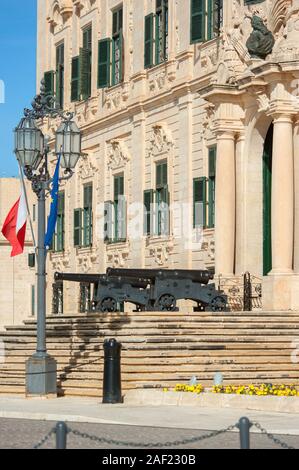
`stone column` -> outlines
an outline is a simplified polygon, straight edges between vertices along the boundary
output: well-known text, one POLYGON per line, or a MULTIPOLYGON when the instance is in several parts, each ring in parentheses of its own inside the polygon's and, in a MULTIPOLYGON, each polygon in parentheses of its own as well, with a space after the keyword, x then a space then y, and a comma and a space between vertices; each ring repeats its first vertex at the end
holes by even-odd
POLYGON ((295 212, 294 210, 295 218, 294 243, 294 270, 296 274, 299 274, 299 115, 298 115, 295 122, 294 131, 294 179, 295 189, 294 187, 295 199, 295 212))
POLYGON ((288 274, 292 273, 293 261, 294 218, 294 171, 293 148, 293 122, 291 116, 279 114, 274 119, 273 149, 272 166, 272 207, 271 211, 272 223, 272 268, 271 275, 280 274, 288 274))
POLYGON ((223 131, 217 135, 216 183, 215 208, 215 254, 216 264, 215 269, 216 275, 233 275, 234 271, 235 253, 235 220, 236 204, 235 149, 235 136, 233 131, 223 131))
POLYGON ((245 133, 240 133, 237 138, 236 143, 236 175, 239 175, 236 179, 236 232, 235 265, 235 274, 242 274, 246 268, 247 255, 246 244, 247 240, 246 235, 246 210, 247 198, 245 197, 246 191, 246 170, 244 149, 245 143, 245 133))

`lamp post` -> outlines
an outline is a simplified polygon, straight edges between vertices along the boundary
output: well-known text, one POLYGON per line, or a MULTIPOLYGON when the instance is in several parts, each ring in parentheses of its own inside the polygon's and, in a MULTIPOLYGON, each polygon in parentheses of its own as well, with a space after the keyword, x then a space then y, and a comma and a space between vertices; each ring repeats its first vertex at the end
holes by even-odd
POLYGON ((30 396, 43 396, 57 394, 57 362, 47 353, 46 342, 46 262, 47 250, 45 246, 46 216, 46 197, 49 192, 52 180, 48 168, 48 160, 49 148, 47 140, 40 129, 36 126, 36 121, 45 118, 53 118, 60 117, 62 121, 56 133, 56 140, 55 153, 62 156, 60 165, 64 170, 64 176, 59 180, 66 180, 72 177, 76 165, 81 155, 81 133, 74 121, 72 113, 66 113, 59 109, 54 97, 45 93, 44 81, 42 81, 40 94, 35 97, 32 103, 32 109, 24 109, 24 116, 15 130, 15 153, 19 164, 22 168, 27 179, 31 181, 33 190, 38 198, 38 235, 37 258, 37 336, 36 351, 26 362, 26 394, 30 396))

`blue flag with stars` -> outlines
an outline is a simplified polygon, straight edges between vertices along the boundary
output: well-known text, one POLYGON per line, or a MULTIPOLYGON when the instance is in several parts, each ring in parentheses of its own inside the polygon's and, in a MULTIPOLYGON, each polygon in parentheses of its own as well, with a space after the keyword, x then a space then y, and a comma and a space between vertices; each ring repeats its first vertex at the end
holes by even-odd
POLYGON ((45 237, 45 247, 48 249, 51 245, 56 226, 58 211, 58 202, 59 180, 59 175, 61 155, 59 156, 55 171, 52 184, 51 196, 51 200, 50 213, 48 219, 48 224, 47 231, 45 237))

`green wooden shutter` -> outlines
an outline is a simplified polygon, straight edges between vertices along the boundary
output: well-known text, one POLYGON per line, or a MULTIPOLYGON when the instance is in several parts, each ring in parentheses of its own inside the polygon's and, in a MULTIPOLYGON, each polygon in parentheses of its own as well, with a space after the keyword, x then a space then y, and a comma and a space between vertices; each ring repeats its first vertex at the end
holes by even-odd
POLYGON ((152 190, 147 190, 145 191, 144 192, 144 235, 151 235, 153 232, 153 213, 154 195, 154 191, 152 190))
POLYGON ((114 231, 115 221, 114 202, 110 201, 106 201, 104 204, 104 241, 110 243, 114 241, 115 235, 115 229, 114 231))
POLYGON ((126 201, 124 196, 120 196, 117 203, 115 207, 116 213, 115 212, 116 222, 116 237, 115 237, 117 241, 125 241, 127 237, 127 206, 126 201))
POLYGON ((89 184, 84 186, 84 200, 83 223, 83 246, 91 246, 92 242, 92 191, 93 187, 92 184, 89 184))
POLYGON ((145 28, 144 49, 144 68, 148 68, 153 66, 153 56, 154 34, 154 14, 150 14, 145 17, 145 28))
POLYGON ((57 218, 56 241, 56 251, 61 252, 59 251, 64 251, 64 238, 65 216, 65 195, 64 191, 60 191, 58 195, 58 214, 57 218))
POLYGON ((110 67, 111 45, 111 39, 104 39, 99 41, 98 46, 98 88, 110 87, 110 67))
POLYGON ((215 24, 215 0, 208 0, 207 20, 207 39, 210 40, 214 38, 215 24))
POLYGON ((168 187, 167 185, 161 190, 160 197, 161 195, 159 211, 160 215, 159 219, 159 227, 160 225, 159 233, 160 235, 165 236, 169 235, 170 229, 170 225, 169 218, 170 214, 169 209, 169 204, 170 200, 168 187))
POLYGON ((79 74, 80 92, 80 96, 82 100, 86 100, 90 97, 91 89, 91 81, 90 83, 91 77, 90 69, 91 67, 91 59, 90 50, 88 49, 81 48, 79 58, 80 56, 79 65, 79 74))
POLYGON ((71 100, 72 102, 81 100, 80 99, 79 78, 80 63, 80 59, 78 55, 77 57, 72 58, 72 69, 71 90, 71 100))
POLYGON ((82 209, 75 209, 74 212, 74 245, 75 247, 79 247, 82 246, 82 209))
POLYGON ((55 72, 53 71, 47 71, 46 73, 45 71, 44 78, 45 94, 48 95, 54 96, 55 92, 54 90, 55 76, 55 72))
POLYGON ((168 181, 168 177, 167 162, 161 162, 163 163, 158 163, 156 166, 156 188, 158 189, 163 187, 167 185, 168 181))
POLYGON ((207 177, 202 177, 193 180, 193 192, 194 210, 194 214, 193 218, 194 222, 194 228, 201 227, 206 228, 207 218, 206 210, 207 208, 207 193, 206 189, 207 183, 207 177))
POLYGON ((217 146, 209 147, 209 170, 208 193, 208 227, 212 229, 215 225, 215 195, 216 173, 216 160, 217 146))
POLYGON ((191 0, 191 43, 205 40, 205 10, 206 12, 205 6, 206 0, 191 0))

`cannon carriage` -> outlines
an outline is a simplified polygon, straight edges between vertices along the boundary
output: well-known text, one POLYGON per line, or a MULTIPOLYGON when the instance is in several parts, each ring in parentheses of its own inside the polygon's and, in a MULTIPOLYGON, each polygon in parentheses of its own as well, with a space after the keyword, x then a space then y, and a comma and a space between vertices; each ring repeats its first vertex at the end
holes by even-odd
POLYGON ((94 284, 94 294, 92 302, 92 310, 104 313, 116 312, 123 303, 132 303, 137 311, 178 311, 177 302, 182 299, 196 301, 198 309, 210 311, 226 311, 227 299, 223 292, 216 289, 215 284, 210 282, 214 277, 209 271, 197 270, 138 269, 116 269, 108 268, 106 274, 83 274, 55 273, 56 281, 67 281, 94 284))

